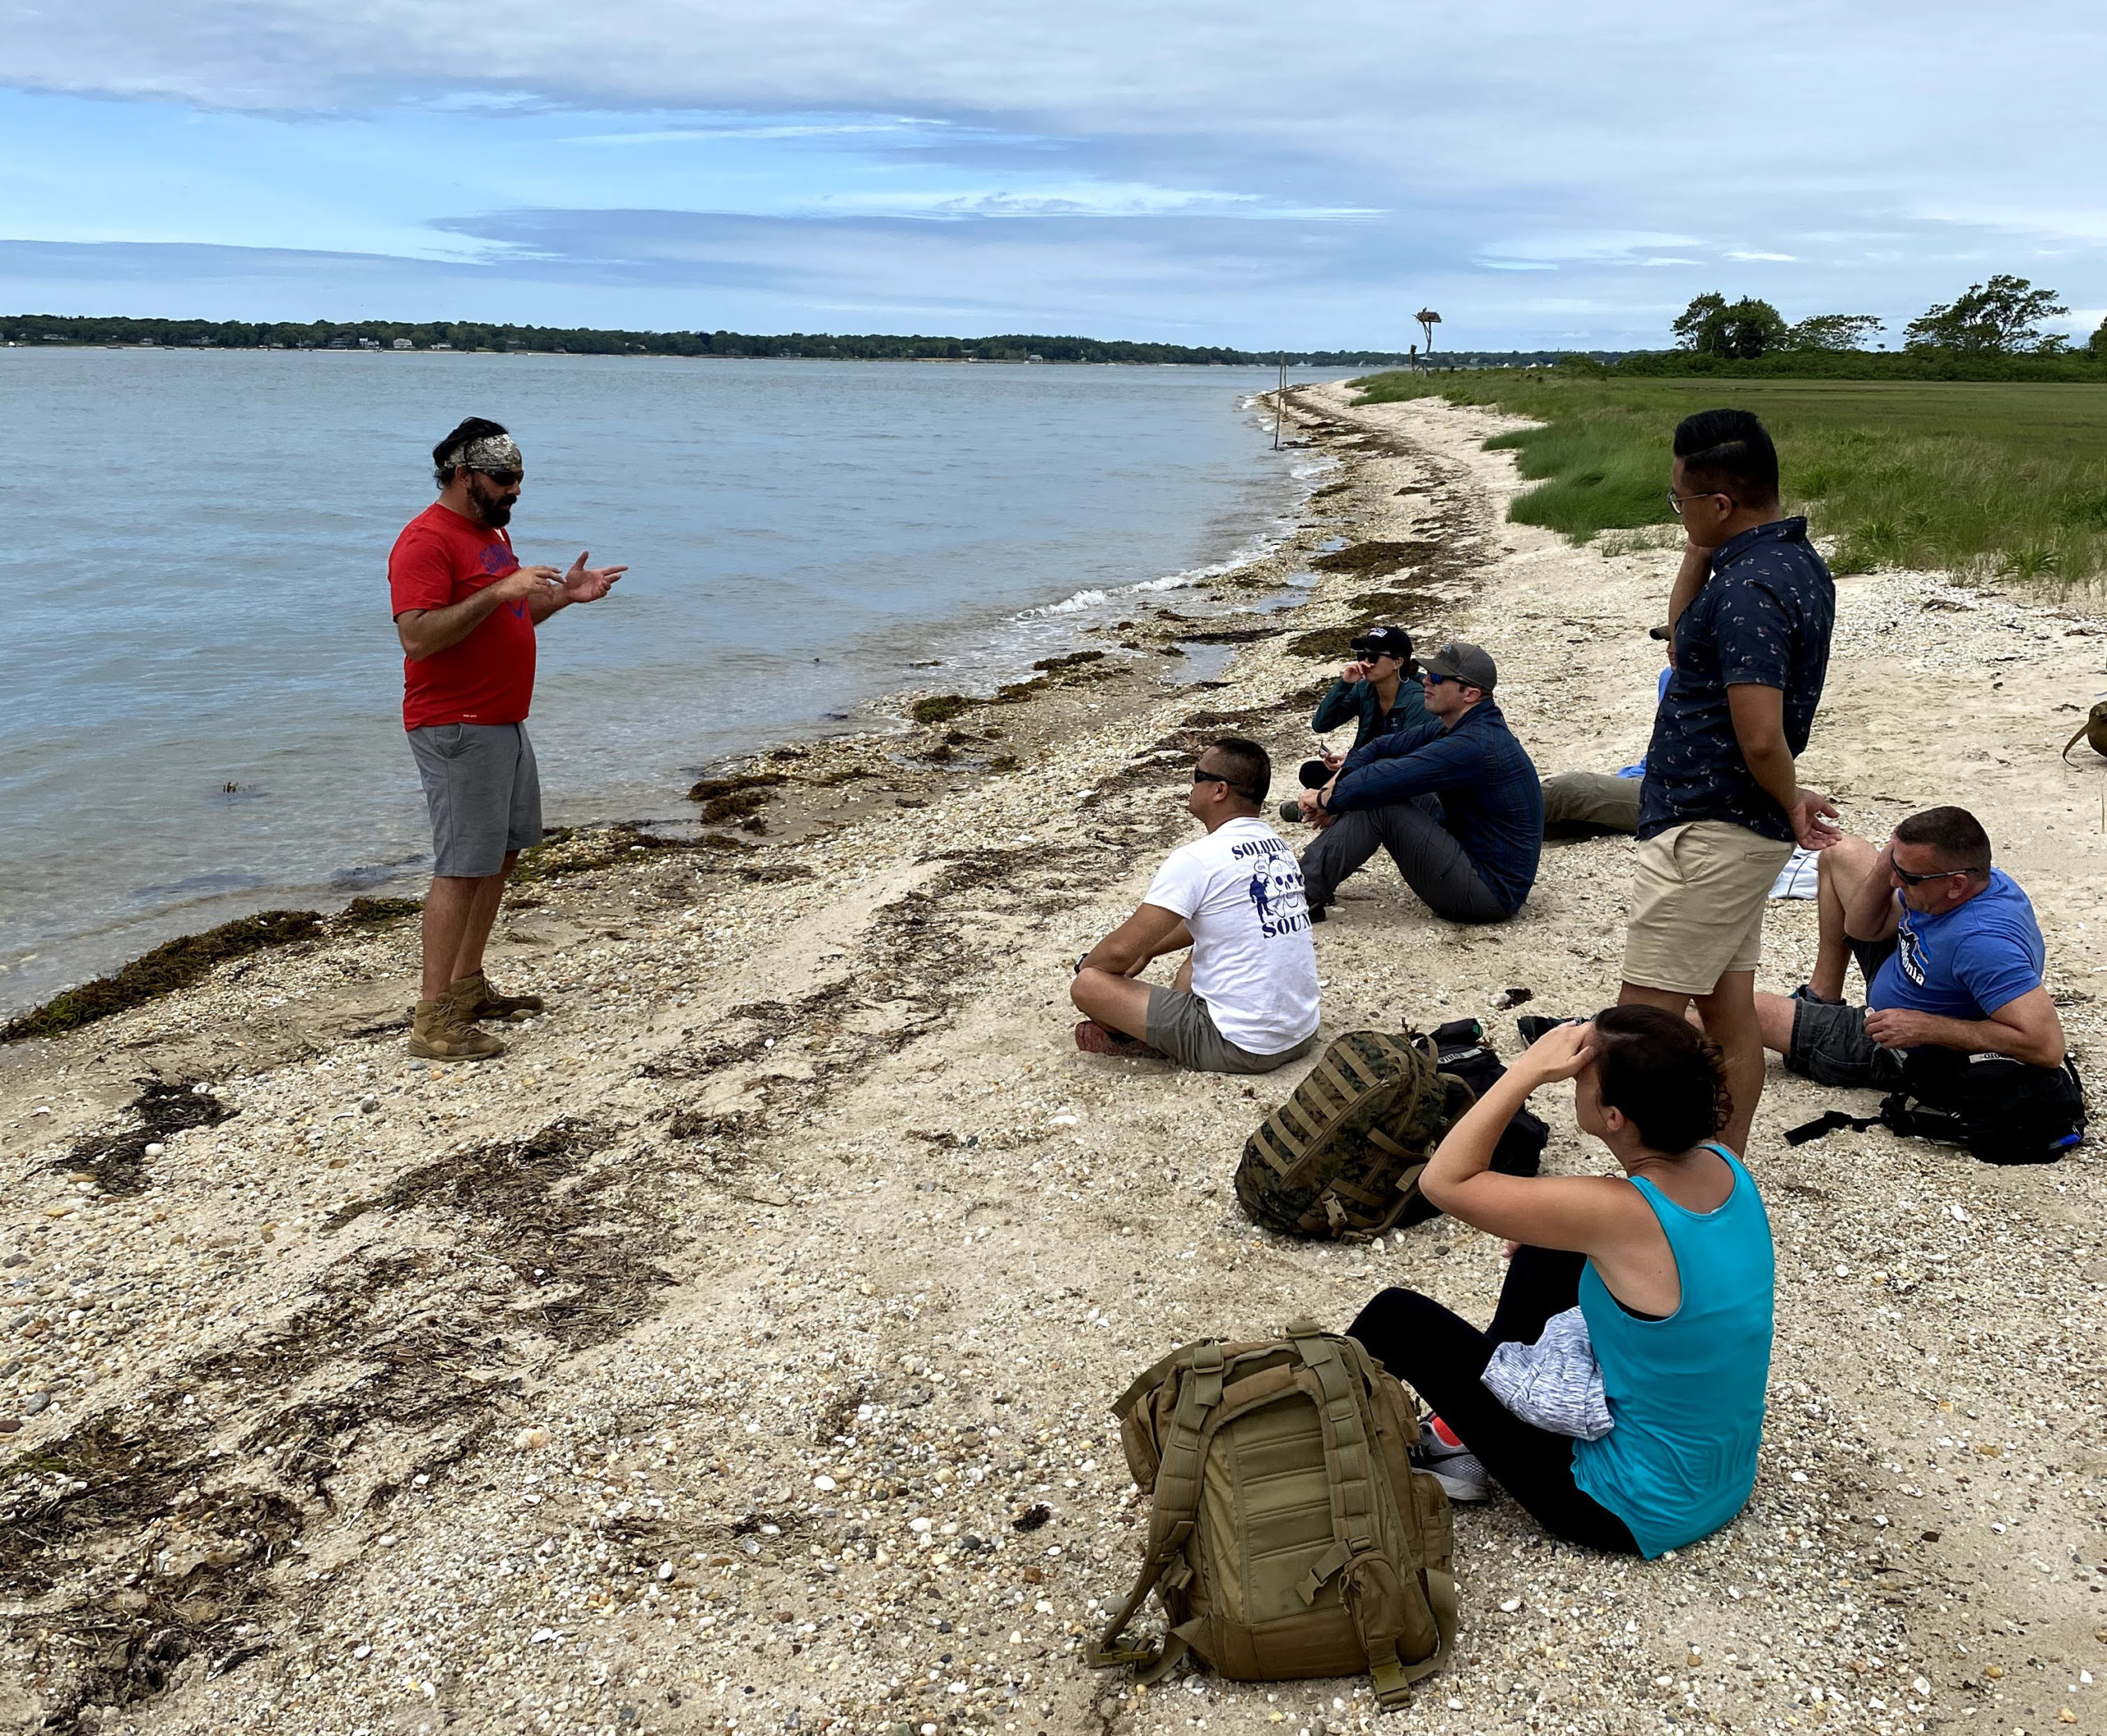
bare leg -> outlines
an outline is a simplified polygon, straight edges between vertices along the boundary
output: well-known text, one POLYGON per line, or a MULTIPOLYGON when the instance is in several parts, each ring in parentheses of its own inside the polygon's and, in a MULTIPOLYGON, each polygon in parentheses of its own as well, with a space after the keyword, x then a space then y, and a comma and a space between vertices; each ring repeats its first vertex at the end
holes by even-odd
POLYGON ((453 982, 481 968, 483 951, 502 896, 506 876, 517 857, 509 854, 500 873, 484 877, 435 876, 426 902, 422 922, 423 962, 420 998, 434 1002, 445 996, 453 982))
POLYGON ((1109 1028, 1146 1041, 1150 985, 1137 980, 1093 967, 1078 972, 1071 986, 1071 1001, 1085 1016, 1109 1028))
MULTIPOLYGON (((1719 1139, 1738 1156, 1743 1156, 1765 1076, 1764 1027, 1758 1023, 1751 972, 1730 972, 1722 975, 1709 995, 1696 996, 1627 983, 1621 984, 1618 1003, 1655 1006, 1672 1014, 1691 1017, 1721 1049, 1728 1087, 1733 1098, 1733 1112, 1719 1139)), ((1789 1015, 1784 1029, 1789 1037, 1789 1015)))
POLYGON ((467 925, 463 933, 453 964, 451 981, 457 981, 479 972, 482 967, 484 949, 500 907, 508 877, 517 860, 517 852, 508 853, 500 873, 474 882, 477 888, 467 925))
POLYGON ((1844 925, 1844 901, 1858 891, 1877 858, 1877 847, 1861 837, 1846 836, 1817 856, 1819 940, 1816 961, 1807 984, 1812 994, 1834 1002, 1843 999, 1847 971, 1852 955, 1844 925))
POLYGON ((1754 1003, 1754 971, 1723 973, 1710 995, 1695 998, 1695 1004, 1709 1037, 1719 1045, 1733 1105, 1729 1119, 1719 1138, 1736 1155, 1746 1157, 1754 1116, 1765 1082, 1765 1060, 1762 1031, 1754 1003))
POLYGON ((1798 1003, 1787 997, 1761 992, 1754 996, 1755 1011, 1765 1049, 1782 1054, 1788 1053, 1798 1003))

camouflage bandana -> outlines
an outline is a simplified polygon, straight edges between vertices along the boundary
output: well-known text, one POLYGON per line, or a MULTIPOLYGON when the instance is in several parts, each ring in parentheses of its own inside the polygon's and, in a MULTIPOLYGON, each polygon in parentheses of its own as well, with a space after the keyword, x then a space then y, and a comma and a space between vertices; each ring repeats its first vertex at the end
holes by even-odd
POLYGON ((509 435, 498 435, 466 442, 452 451, 448 457, 448 465, 482 472, 523 471, 523 461, 519 447, 509 435))

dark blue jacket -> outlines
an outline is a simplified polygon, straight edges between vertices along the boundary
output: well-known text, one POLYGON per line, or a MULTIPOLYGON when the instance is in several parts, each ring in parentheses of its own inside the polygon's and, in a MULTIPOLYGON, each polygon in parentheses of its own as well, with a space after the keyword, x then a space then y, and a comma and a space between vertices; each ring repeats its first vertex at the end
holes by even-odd
POLYGON ((1497 704, 1487 698, 1463 714, 1450 729, 1432 719, 1419 728, 1379 737, 1347 756, 1327 805, 1336 812, 1388 807, 1430 793, 1440 799, 1444 827, 1462 845, 1481 877, 1511 915, 1526 900, 1537 873, 1542 846, 1543 807, 1540 782, 1533 762, 1508 728, 1497 704))
POLYGON ((1392 706, 1384 711, 1373 682, 1336 681, 1318 705, 1312 724, 1313 732, 1323 735, 1352 720, 1357 724, 1356 750, 1379 736, 1416 727, 1429 720, 1424 709, 1423 689, 1418 680, 1409 677, 1401 680, 1392 706))

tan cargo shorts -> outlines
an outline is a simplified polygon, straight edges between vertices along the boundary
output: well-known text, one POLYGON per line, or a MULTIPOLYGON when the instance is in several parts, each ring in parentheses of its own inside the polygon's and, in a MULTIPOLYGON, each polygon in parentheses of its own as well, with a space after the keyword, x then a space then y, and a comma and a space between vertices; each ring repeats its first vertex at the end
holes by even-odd
POLYGON ((1725 974, 1754 970, 1760 961, 1762 928, 1770 887, 1794 849, 1790 842, 1775 840, 1726 821, 1701 821, 1672 826, 1636 845, 1632 909, 1626 934, 1621 980, 1635 985, 1699 996, 1710 994, 1725 974))

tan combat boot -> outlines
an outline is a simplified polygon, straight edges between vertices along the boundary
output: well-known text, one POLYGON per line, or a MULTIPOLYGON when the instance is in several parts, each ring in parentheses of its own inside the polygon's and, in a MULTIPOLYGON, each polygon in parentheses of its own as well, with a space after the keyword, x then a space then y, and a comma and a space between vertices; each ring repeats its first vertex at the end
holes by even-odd
POLYGON ((509 996, 500 994, 488 983, 486 973, 480 971, 453 982, 448 994, 461 1009, 464 1017, 471 1021, 495 1019, 514 1022, 544 1011, 544 998, 533 994, 509 996))
POLYGON ((420 1001, 414 1010, 407 1049, 411 1055, 422 1059, 448 1060, 480 1060, 504 1054, 505 1045, 464 1016, 459 1002, 450 995, 436 1001, 420 1001))

